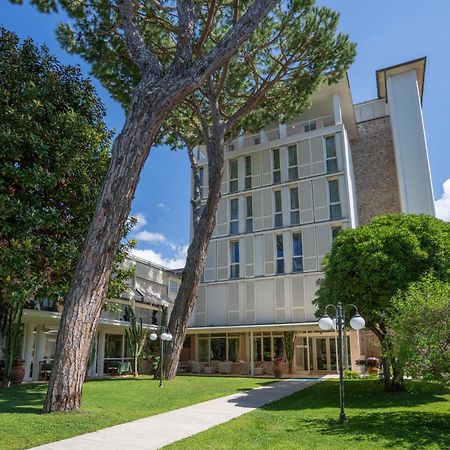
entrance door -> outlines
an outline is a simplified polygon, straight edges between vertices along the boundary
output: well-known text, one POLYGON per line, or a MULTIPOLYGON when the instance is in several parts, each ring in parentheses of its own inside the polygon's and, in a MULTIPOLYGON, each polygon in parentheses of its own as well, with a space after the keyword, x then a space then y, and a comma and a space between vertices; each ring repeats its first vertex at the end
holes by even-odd
POLYGON ((335 337, 324 337, 311 337, 309 340, 309 348, 310 366, 311 370, 320 372, 322 371, 333 372, 337 370, 336 345, 335 337))
POLYGON ((314 338, 315 342, 317 371, 324 371, 329 370, 328 363, 327 338, 314 338))
POLYGON ((308 365, 308 358, 307 337, 297 337, 295 341, 295 354, 296 368, 296 372, 305 372, 309 370, 308 365))

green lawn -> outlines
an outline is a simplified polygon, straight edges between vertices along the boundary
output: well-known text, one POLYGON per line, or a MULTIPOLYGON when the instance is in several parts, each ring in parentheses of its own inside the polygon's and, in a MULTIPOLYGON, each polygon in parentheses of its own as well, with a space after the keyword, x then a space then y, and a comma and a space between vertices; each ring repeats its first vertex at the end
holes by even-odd
POLYGON ((253 412, 165 448, 170 449, 237 449, 241 450, 250 449, 309 449, 359 449, 450 449, 450 398, 449 391, 433 384, 410 382, 408 391, 399 393, 385 393, 379 381, 346 380, 346 411, 348 418, 348 423, 341 425, 336 422, 338 415, 338 383, 331 379, 253 412))
POLYGON ((66 413, 40 414, 46 390, 46 385, 39 384, 0 389, 0 449, 23 449, 111 426, 182 407, 259 386, 268 381, 246 378, 217 378, 184 376, 165 383, 163 388, 158 388, 158 382, 148 377, 93 381, 85 382, 82 411, 75 413, 66 413))

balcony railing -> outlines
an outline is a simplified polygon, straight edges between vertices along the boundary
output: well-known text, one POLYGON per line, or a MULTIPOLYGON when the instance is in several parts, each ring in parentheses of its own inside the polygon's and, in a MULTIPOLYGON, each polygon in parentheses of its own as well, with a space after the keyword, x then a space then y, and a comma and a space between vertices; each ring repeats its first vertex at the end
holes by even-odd
MULTIPOLYGON (((229 153, 239 149, 255 146, 264 143, 275 141, 281 138, 281 127, 276 127, 254 134, 241 136, 241 137, 227 143, 227 149, 229 153)), ((334 115, 330 115, 317 118, 312 120, 287 124, 285 133, 287 137, 310 132, 315 130, 335 125, 334 115)))

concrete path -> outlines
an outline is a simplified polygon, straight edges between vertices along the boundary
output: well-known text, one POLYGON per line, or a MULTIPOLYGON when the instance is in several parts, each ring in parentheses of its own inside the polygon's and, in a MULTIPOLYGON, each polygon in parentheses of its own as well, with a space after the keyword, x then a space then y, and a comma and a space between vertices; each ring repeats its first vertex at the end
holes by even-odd
POLYGON ((146 418, 122 424, 90 433, 37 447, 32 450, 122 450, 126 449, 135 450, 153 450, 193 435, 225 422, 308 387, 318 382, 318 380, 292 379, 271 384, 242 393, 235 394, 204 402, 146 418))

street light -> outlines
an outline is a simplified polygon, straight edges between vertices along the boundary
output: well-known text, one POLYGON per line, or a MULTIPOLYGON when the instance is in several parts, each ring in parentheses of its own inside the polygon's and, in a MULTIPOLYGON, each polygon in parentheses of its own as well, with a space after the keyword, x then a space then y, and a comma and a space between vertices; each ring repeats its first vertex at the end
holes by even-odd
MULTIPOLYGON (((161 330, 163 330, 160 336, 161 343, 160 344, 160 380, 159 387, 163 387, 164 367, 164 362, 163 358, 164 354, 164 341, 171 341, 173 337, 167 327, 160 327, 161 330)), ((150 340, 155 341, 158 337, 155 331, 153 331, 150 335, 150 340)))
POLYGON ((360 315, 356 306, 352 304, 349 304, 344 306, 339 302, 337 306, 331 305, 326 306, 324 315, 319 319, 318 324, 321 330, 328 331, 337 328, 338 334, 338 357, 339 367, 340 389, 340 413, 339 422, 343 423, 347 421, 344 409, 344 379, 343 356, 344 350, 343 331, 345 324, 344 309, 347 307, 353 307, 356 311, 354 316, 350 321, 350 326, 357 331, 365 327, 365 321, 360 315), (334 308, 336 315, 334 319, 330 318, 326 311, 330 308, 334 308))

